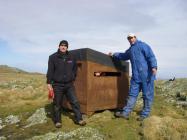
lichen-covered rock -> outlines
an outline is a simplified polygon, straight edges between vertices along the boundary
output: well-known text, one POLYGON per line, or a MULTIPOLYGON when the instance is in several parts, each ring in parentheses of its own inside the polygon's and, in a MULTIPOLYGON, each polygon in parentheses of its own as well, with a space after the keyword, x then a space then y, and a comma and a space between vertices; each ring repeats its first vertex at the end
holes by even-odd
POLYGON ((5 122, 7 125, 19 123, 20 121, 19 117, 18 116, 10 115, 5 118, 5 122))
POLYGON ((2 124, 2 119, 0 117, 0 124, 2 124))
POLYGON ((59 136, 59 140, 85 140, 83 139, 88 140, 102 140, 104 139, 104 135, 103 135, 96 129, 89 127, 85 127, 83 128, 79 128, 73 131, 68 132, 70 133, 66 133, 63 135, 59 136))
POLYGON ((185 100, 187 103, 187 80, 185 79, 176 79, 175 81, 171 81, 163 80, 156 81, 155 87, 156 91, 156 94, 162 95, 162 96, 166 97, 165 100, 166 102, 171 103, 175 105, 175 104, 183 106, 181 105, 184 103, 180 103, 180 101, 184 102, 185 100))
POLYGON ((144 139, 153 140, 186 140, 187 138, 187 120, 181 119, 175 119, 168 116, 161 118, 157 116, 151 116, 151 117, 144 120, 143 125, 143 135, 144 139))
POLYGON ((37 109, 34 114, 27 119, 27 123, 30 123, 24 127, 26 128, 37 124, 47 123, 45 122, 47 122, 47 118, 46 113, 44 108, 39 108, 41 109, 37 109))
POLYGON ((82 127, 84 128, 79 128, 75 130, 65 133, 66 132, 58 132, 54 133, 50 132, 44 135, 39 136, 35 136, 29 139, 30 140, 104 140, 104 135, 103 135, 96 129, 89 127, 82 127))
POLYGON ((0 140, 7 140, 7 138, 3 136, 0 136, 0 140))
POLYGON ((187 101, 177 101, 176 104, 178 106, 187 107, 187 101))
POLYGON ((27 140, 56 140, 60 137, 58 136, 64 135, 64 132, 58 132, 54 133, 50 132, 44 135, 36 136, 35 136, 27 140))

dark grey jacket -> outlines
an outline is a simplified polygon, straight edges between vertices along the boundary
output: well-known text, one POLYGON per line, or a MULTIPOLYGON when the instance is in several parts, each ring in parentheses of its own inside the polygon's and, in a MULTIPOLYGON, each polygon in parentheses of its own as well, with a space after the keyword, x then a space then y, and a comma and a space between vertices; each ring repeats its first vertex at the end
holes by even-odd
POLYGON ((47 83, 49 84, 56 83, 60 83, 64 84, 69 83, 75 80, 76 76, 77 68, 76 60, 73 56, 73 55, 68 52, 65 54, 64 54, 58 50, 57 52, 49 56, 48 65, 47 76, 46 74, 47 79, 47 83))

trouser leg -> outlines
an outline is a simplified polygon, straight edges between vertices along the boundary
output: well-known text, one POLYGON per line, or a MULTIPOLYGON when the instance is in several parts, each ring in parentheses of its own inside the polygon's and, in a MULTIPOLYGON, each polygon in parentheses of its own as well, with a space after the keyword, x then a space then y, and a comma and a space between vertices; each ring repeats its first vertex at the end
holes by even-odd
POLYGON ((61 124, 61 110, 64 93, 63 95, 62 91, 63 93, 62 87, 53 87, 54 91, 54 98, 53 103, 54 115, 54 119, 55 123, 60 122, 61 124))
POLYGON ((130 112, 131 112, 134 107, 140 90, 140 83, 138 83, 131 79, 130 88, 128 97, 126 106, 123 108, 123 114, 126 116, 128 116, 130 112))
POLYGON ((148 82, 142 83, 143 98, 144 104, 143 109, 141 113, 141 116, 144 117, 148 117, 150 113, 153 100, 154 96, 154 82, 153 80, 148 82))
POLYGON ((67 88, 66 97, 70 103, 73 111, 75 115, 75 121, 77 122, 81 120, 82 120, 82 115, 80 111, 80 107, 79 103, 75 94, 75 88, 73 84, 71 85, 67 88))

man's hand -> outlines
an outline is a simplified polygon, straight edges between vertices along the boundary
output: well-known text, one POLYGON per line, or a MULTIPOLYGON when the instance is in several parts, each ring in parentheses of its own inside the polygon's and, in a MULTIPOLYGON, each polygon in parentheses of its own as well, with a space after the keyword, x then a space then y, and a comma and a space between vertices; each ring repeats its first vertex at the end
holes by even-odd
POLYGON ((47 87, 49 91, 53 90, 52 86, 50 85, 52 84, 47 84, 47 87))
POLYGON ((54 91, 52 90, 50 90, 48 94, 48 98, 49 100, 53 100, 54 98, 54 91))
POLYGON ((112 54, 114 53, 110 52, 107 54, 112 57, 114 55, 112 54))
POLYGON ((48 91, 48 98, 49 100, 53 100, 54 98, 54 92, 52 87, 51 84, 49 84, 47 85, 48 91))
POLYGON ((97 77, 101 76, 101 72, 96 72, 93 74, 97 77))
POLYGON ((154 76, 155 75, 157 74, 157 69, 156 68, 152 68, 152 72, 154 76))

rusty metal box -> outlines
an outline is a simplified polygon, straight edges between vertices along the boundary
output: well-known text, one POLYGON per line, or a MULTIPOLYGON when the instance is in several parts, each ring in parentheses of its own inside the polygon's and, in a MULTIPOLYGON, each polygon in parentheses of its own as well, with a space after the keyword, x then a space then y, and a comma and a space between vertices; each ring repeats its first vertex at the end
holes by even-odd
POLYGON ((78 67, 76 80, 75 83, 76 95, 79 101, 81 109, 81 112, 86 114, 89 115, 95 112, 96 111, 108 109, 122 108, 124 106, 125 102, 125 98, 127 98, 129 87, 129 63, 124 61, 115 61, 109 56, 103 53, 87 48, 82 48, 84 49, 79 49, 70 51, 76 58, 78 67), (96 76, 99 72, 100 76, 96 76))

